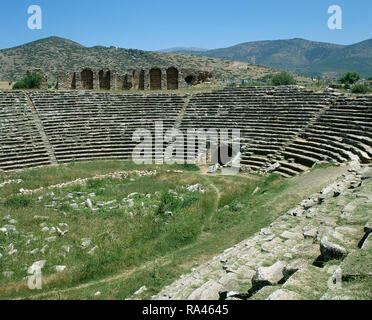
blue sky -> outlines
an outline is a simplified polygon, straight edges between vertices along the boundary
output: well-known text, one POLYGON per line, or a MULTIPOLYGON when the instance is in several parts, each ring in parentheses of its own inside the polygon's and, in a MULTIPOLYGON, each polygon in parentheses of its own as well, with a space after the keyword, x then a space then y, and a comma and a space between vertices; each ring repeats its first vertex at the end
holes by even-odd
POLYGON ((186 1, 174 0, 140 0, 136 1, 118 0, 30 0, 3 0, 0 9, 0 48, 7 48, 53 35, 67 38, 87 46, 99 45, 154 50, 180 46, 193 46, 207 48, 219 48, 249 41, 298 38, 342 44, 350 44, 372 38, 372 0, 275 0, 224 0, 190 0, 186 1), (329 5, 340 5, 343 11, 343 30, 329 30, 327 26, 329 5), (27 26, 28 15, 27 10, 30 5, 39 5, 42 10, 42 30, 30 30, 27 26))

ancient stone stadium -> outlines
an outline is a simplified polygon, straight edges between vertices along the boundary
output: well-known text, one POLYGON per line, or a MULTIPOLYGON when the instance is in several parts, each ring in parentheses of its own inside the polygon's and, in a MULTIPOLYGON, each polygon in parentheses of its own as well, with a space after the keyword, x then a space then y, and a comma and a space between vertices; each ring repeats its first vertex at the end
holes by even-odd
POLYGON ((86 89, 120 90, 133 89, 176 89, 186 86, 185 76, 197 79, 196 73, 170 69, 132 70, 121 77, 109 71, 83 70, 69 74, 59 81, 59 90, 19 91, 0 91, 0 299, 77 299, 268 300, 371 299, 372 215, 372 95, 344 95, 334 91, 315 92, 296 86, 241 87, 195 92, 130 93, 81 90, 86 89), (239 161, 239 168, 217 161, 211 163, 211 143, 207 144, 207 162, 204 166, 197 161, 186 163, 188 153, 172 165, 151 160, 163 154, 172 141, 157 145, 156 136, 142 142, 143 152, 150 154, 150 163, 136 164, 131 157, 138 142, 133 138, 137 129, 141 128, 153 134, 156 122, 161 122, 164 131, 175 128, 184 133, 189 129, 240 129, 239 141, 227 140, 229 152, 236 143, 239 150, 232 156, 239 161))

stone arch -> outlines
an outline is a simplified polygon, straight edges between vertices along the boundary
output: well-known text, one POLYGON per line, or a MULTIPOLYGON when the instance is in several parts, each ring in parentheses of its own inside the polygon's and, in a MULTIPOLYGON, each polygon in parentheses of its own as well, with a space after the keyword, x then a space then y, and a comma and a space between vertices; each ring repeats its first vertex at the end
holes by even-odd
POLYGON ((144 84, 145 74, 144 70, 140 69, 142 70, 133 70, 133 86, 132 86, 134 90, 144 90, 144 84))
POLYGON ((71 89, 76 89, 76 72, 73 72, 71 83, 71 89))
POLYGON ((194 76, 192 75, 188 75, 190 76, 185 77, 185 81, 187 84, 188 85, 193 85, 193 84, 195 80, 194 76))
POLYGON ((132 88, 132 80, 131 82, 127 73, 124 77, 123 86, 123 90, 131 90, 132 88))
POLYGON ((175 67, 171 67, 167 69, 167 89, 170 90, 178 89, 178 76, 179 74, 178 69, 174 68, 175 67))
POLYGON ((99 86, 100 90, 110 90, 110 87, 111 73, 109 70, 105 72, 104 70, 100 70, 99 73, 99 86))
POLYGON ((161 90, 161 76, 162 74, 160 69, 158 68, 154 68, 150 70, 150 89, 153 90, 161 90))
POLYGON ((145 88, 145 74, 144 70, 140 70, 139 77, 139 84, 138 89, 140 90, 144 90, 145 88))
POLYGON ((84 89, 89 90, 93 89, 93 71, 90 69, 84 69, 81 73, 81 88, 84 89))

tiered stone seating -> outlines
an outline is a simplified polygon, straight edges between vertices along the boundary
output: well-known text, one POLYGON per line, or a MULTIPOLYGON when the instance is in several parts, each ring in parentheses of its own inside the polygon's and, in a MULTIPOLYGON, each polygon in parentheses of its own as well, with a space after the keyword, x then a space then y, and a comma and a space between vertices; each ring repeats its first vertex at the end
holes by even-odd
POLYGON ((27 99, 23 92, 18 91, 6 92, 4 91, 0 93, 0 169, 5 170, 19 169, 27 167, 50 164, 49 158, 40 134, 35 124, 30 107, 27 103, 27 99))
POLYGON ((182 109, 184 102, 183 98, 176 95, 163 94, 146 96, 140 95, 129 95, 105 93, 81 92, 38 92, 30 95, 43 123, 44 129, 55 152, 58 162, 68 162, 73 160, 109 158, 128 159, 131 155, 134 147, 139 142, 132 142, 132 136, 134 131, 141 128, 153 131, 154 127, 154 121, 163 121, 164 130, 173 127, 176 119, 182 109))
POLYGON ((325 108, 335 98, 327 94, 321 94, 300 90, 296 87, 247 87, 221 90, 210 93, 195 94, 190 101, 181 124, 181 129, 193 128, 237 128, 241 130, 242 143, 246 145, 241 163, 253 169, 258 169, 266 167, 275 159, 275 155, 281 151, 284 145, 294 139, 301 129, 305 127, 313 117, 325 108))
MULTIPOLYGON (((355 159, 361 162, 368 162, 372 157, 372 97, 368 96, 362 98, 340 98, 328 109, 294 141, 285 148, 282 155, 285 159, 291 159, 295 163, 306 167, 310 167, 319 161, 332 161, 341 163, 351 159, 355 159)), ((297 172, 287 172, 290 174, 297 172)))
MULTIPOLYGON (((6 170, 39 165, 77 160, 100 159, 129 159, 138 142, 132 141, 133 133, 136 129, 148 129, 153 133, 155 121, 163 121, 164 131, 175 127, 181 129, 185 136, 188 128, 197 129, 240 129, 243 151, 241 164, 251 169, 263 171, 276 162, 281 165, 275 171, 285 176, 291 176, 304 171, 320 161, 333 161, 341 163, 351 159, 363 162, 371 161, 372 153, 371 113, 372 98, 368 96, 353 98, 338 97, 327 93, 317 93, 302 90, 297 87, 248 87, 246 88, 228 88, 207 93, 198 93, 188 97, 172 94, 130 95, 81 91, 49 92, 34 92, 29 94, 32 103, 30 107, 24 93, 14 91, 0 93, 0 107, 1 143, 0 168, 6 170)), ((164 150, 157 150, 153 139, 151 155, 161 154, 164 150)))

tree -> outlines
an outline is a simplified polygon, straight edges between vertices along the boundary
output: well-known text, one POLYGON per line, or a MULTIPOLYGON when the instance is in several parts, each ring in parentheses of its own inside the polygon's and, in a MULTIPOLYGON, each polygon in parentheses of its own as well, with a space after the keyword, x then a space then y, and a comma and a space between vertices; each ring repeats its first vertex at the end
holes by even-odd
POLYGON ((360 75, 356 72, 349 72, 351 71, 347 72, 338 80, 343 84, 347 85, 351 85, 358 81, 360 79, 360 75))
POLYGON ((274 86, 287 85, 294 85, 297 83, 292 74, 284 71, 280 73, 273 76, 271 80, 271 81, 274 86))
POLYGON ((359 84, 355 85, 352 89, 352 93, 363 94, 367 94, 369 92, 369 88, 364 84, 359 84))
POLYGON ((13 85, 13 89, 39 89, 43 79, 42 75, 39 74, 35 72, 30 73, 29 71, 26 76, 21 80, 17 82, 13 85))

